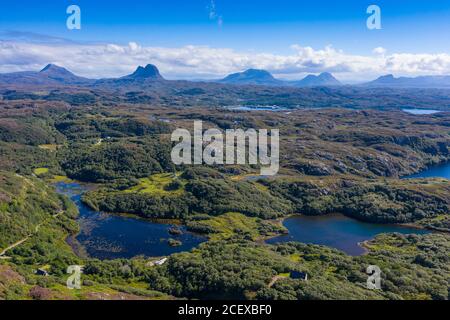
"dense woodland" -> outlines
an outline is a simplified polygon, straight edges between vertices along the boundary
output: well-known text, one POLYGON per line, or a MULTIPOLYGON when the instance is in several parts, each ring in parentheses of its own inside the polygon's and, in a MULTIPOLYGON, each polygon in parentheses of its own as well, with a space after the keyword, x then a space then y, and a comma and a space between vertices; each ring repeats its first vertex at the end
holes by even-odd
MULTIPOLYGON (((54 91, 52 98, 17 96, 18 92, 8 92, 0 103, 0 251, 18 243, 0 258, 0 299, 131 299, 135 298, 266 299, 448 299, 450 242, 449 230, 450 182, 444 179, 400 179, 428 166, 450 160, 450 113, 417 117, 398 111, 326 109, 281 112, 235 111, 219 108, 169 108, 132 102, 109 103, 106 97, 102 105, 75 95, 69 95, 69 101, 54 91), (110 213, 126 213, 147 218, 176 219, 190 230, 207 235, 209 240, 192 251, 172 255, 164 266, 149 266, 150 257, 104 261, 76 255, 65 240, 78 233, 77 208, 65 197, 56 194, 53 183, 70 179, 95 184, 95 189, 85 194, 82 200, 92 208, 110 213), (280 128, 281 146, 281 171, 276 177, 259 179, 257 166, 174 166, 170 159, 171 148, 170 133, 177 127, 191 128, 193 119, 203 119, 204 127, 235 128, 280 128), (423 236, 384 234, 367 243, 368 254, 356 258, 326 247, 295 243, 268 245, 261 240, 285 231, 278 220, 294 214, 323 215, 337 212, 364 221, 384 223, 407 223, 443 231, 423 236), (70 291, 65 287, 65 267, 71 264, 85 264, 84 288, 78 292, 70 291), (383 291, 370 291, 365 288, 365 266, 375 263, 385 269, 383 291), (311 277, 307 282, 289 277, 294 271, 307 272, 311 277), (49 278, 33 274, 38 267, 49 271, 49 278)), ((200 91, 191 91, 183 94, 198 95, 200 91)), ((129 93, 136 100, 141 95, 129 93)))

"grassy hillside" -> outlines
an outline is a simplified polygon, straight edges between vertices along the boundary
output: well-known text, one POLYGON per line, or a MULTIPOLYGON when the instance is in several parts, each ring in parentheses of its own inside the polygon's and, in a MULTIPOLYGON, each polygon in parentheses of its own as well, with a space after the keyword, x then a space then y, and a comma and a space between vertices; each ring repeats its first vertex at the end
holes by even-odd
MULTIPOLYGON (((54 190, 41 180, 1 171, 0 178, 0 299, 115 299, 119 300, 130 299, 171 298, 163 294, 143 288, 142 279, 138 278, 125 280, 124 276, 115 280, 109 277, 93 276, 94 277, 83 276, 84 283, 81 290, 69 290, 65 284, 67 277, 66 270, 69 265, 83 265, 95 262, 77 257, 65 240, 70 235, 75 234, 78 230, 78 226, 74 219, 78 213, 75 206, 66 198, 56 194, 54 190), (35 274, 37 269, 47 270, 51 276, 46 277, 35 274)), ((143 265, 147 262, 143 261, 136 265, 143 265)), ((123 262, 123 266, 133 262, 123 262)))

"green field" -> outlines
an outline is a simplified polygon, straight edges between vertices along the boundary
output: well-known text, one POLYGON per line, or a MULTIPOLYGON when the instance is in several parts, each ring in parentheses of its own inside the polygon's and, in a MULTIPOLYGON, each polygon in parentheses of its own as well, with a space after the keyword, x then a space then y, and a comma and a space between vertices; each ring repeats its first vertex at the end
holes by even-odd
POLYGON ((45 174, 49 172, 49 169, 47 168, 36 168, 35 170, 34 168, 34 173, 39 176, 45 174))
POLYGON ((130 193, 141 193, 160 196, 165 195, 179 195, 183 194, 184 190, 185 181, 179 178, 180 174, 165 173, 163 174, 156 174, 146 178, 139 179, 139 184, 129 189, 125 190, 125 192, 130 193), (172 190, 168 189, 173 181, 178 181, 179 185, 177 189, 172 190))

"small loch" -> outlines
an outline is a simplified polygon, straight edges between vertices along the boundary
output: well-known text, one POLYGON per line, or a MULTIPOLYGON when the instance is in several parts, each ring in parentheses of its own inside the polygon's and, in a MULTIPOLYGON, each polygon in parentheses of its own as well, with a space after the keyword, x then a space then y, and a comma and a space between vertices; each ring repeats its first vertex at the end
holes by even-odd
POLYGON ((82 203, 81 196, 89 188, 83 184, 62 182, 55 185, 58 193, 68 196, 75 204, 78 208, 79 212, 78 222, 80 226, 80 232, 75 239, 90 258, 108 259, 130 258, 141 255, 148 257, 155 257, 166 256, 175 253, 190 250, 206 240, 204 237, 187 232, 184 227, 178 226, 176 228, 181 229, 182 233, 175 235, 169 233, 169 231, 174 225, 153 222, 148 220, 126 217, 99 212, 92 210, 82 203), (181 241, 182 245, 174 247, 168 244, 169 239, 181 241))

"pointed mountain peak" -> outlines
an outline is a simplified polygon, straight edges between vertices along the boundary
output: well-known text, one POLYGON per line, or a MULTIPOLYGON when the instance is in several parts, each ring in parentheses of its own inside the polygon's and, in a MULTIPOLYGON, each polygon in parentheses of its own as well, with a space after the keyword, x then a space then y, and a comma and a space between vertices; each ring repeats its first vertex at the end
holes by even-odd
POLYGON ((295 82, 295 85, 299 87, 305 87, 326 86, 338 86, 342 85, 339 80, 336 79, 331 73, 327 72, 324 72, 320 74, 316 76, 317 75, 308 75, 303 79, 299 81, 295 82))
POLYGON ((368 83, 367 84, 367 85, 372 86, 380 86, 391 85, 398 81, 392 74, 388 74, 388 75, 381 76, 374 80, 368 83))
POLYGON ((65 84, 71 83, 75 84, 76 83, 82 83, 89 82, 90 80, 76 75, 64 68, 53 64, 49 64, 41 70, 38 74, 41 78, 44 78, 61 83, 67 83, 65 84))
POLYGON ((55 73, 53 72, 62 73, 69 73, 71 74, 68 70, 62 67, 58 66, 54 64, 49 64, 43 68, 40 72, 41 73, 55 73))
POLYGON ((129 76, 129 77, 137 79, 163 79, 157 67, 151 64, 146 65, 145 67, 139 66, 134 73, 129 76))

